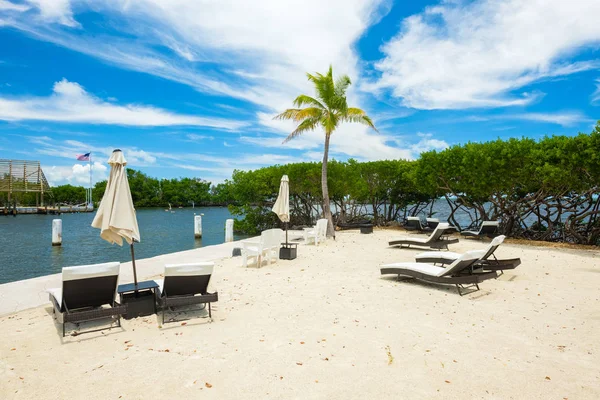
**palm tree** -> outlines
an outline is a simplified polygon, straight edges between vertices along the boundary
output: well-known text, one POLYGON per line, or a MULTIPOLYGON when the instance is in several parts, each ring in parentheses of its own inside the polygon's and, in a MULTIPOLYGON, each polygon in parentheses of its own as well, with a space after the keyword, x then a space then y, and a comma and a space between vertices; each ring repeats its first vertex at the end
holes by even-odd
POLYGON ((319 127, 323 128, 325 134, 324 151, 322 166, 322 179, 323 213, 328 222, 327 236, 334 236, 334 230, 331 212, 327 181, 327 167, 330 137, 342 122, 357 122, 368 126, 377 131, 371 119, 362 109, 348 107, 346 96, 346 91, 351 83, 350 78, 346 75, 340 77, 334 82, 332 69, 331 65, 326 75, 318 73, 312 74, 307 73, 308 80, 314 84, 317 96, 316 98, 305 95, 300 95, 292 102, 297 108, 288 109, 275 117, 275 119, 286 120, 292 120, 298 123, 297 128, 282 142, 285 143, 307 131, 312 131, 319 127))

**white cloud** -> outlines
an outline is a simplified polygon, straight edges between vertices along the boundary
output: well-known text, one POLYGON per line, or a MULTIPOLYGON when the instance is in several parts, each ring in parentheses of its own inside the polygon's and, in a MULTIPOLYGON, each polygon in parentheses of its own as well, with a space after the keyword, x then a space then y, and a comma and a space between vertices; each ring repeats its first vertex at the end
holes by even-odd
POLYGON ((156 157, 147 152, 143 150, 135 150, 131 149, 127 151, 127 158, 128 165, 150 165, 156 163, 156 157))
MULTIPOLYGON (((331 0, 325 3, 320 0, 266 0, 249 3, 245 0, 199 2, 179 0, 99 0, 78 3, 78 9, 101 13, 120 33, 115 35, 108 34, 90 35, 85 30, 75 33, 68 29, 33 21, 25 15, 9 22, 11 26, 44 40, 88 54, 125 68, 149 73, 189 85, 201 91, 235 97, 278 110, 291 102, 293 96, 308 89, 305 72, 324 71, 331 62, 339 73, 347 73, 354 77, 358 76, 358 59, 353 46, 366 28, 389 10, 391 0, 331 0), (216 69, 204 69, 202 61, 221 65, 216 69), (156 51, 160 47, 171 48, 173 54, 156 51)), ((71 8, 63 8, 63 18, 72 18, 71 8)), ((53 3, 47 0, 40 3, 53 3)))
MULTIPOLYGON (((56 186, 66 184, 71 184, 75 186, 80 186, 89 187, 90 179, 90 167, 89 163, 81 163, 79 164, 74 164, 71 166, 55 166, 47 167, 43 166, 43 172, 51 186, 56 186)), ((93 184, 100 181, 108 179, 108 168, 106 165, 99 162, 93 162, 92 175, 92 180, 93 184)))
POLYGON ((572 126, 582 122, 592 121, 580 112, 572 111, 574 112, 550 113, 527 113, 508 115, 500 118, 523 120, 551 123, 563 126, 572 126))
POLYGON ((39 120, 57 122, 144 126, 164 126, 179 125, 202 126, 223 129, 234 130, 243 127, 246 123, 237 121, 214 118, 206 118, 188 115, 177 114, 157 108, 132 104, 121 106, 106 102, 86 92, 84 88, 77 83, 64 79, 54 84, 53 93, 47 97, 32 97, 12 99, 0 98, 0 120, 12 121, 27 120, 39 120))
POLYGON ((29 10, 30 7, 27 6, 22 4, 15 4, 6 0, 0 0, 0 11, 14 11, 23 12, 29 10))
POLYGON ((600 11, 600 2, 596 0, 505 0, 480 0, 471 2, 454 1, 426 9, 423 13, 411 16, 403 21, 400 33, 381 48, 386 57, 375 65, 382 75, 371 88, 390 89, 393 95, 401 98, 405 106, 423 109, 438 109, 511 106, 528 104, 540 97, 539 93, 523 92, 514 94, 518 89, 541 80, 597 68, 600 64, 598 60, 570 62, 566 59, 587 46, 597 45, 600 41, 600 25, 596 22, 600 11))
POLYGON ((425 152, 433 150, 441 151, 449 147, 449 145, 446 141, 432 138, 434 136, 429 133, 418 133, 417 136, 421 138, 418 142, 413 144, 409 146, 413 159, 417 158, 419 154, 425 152))
POLYGON ((591 100, 592 104, 595 104, 599 102, 600 100, 600 79, 596 79, 596 84, 595 82, 596 88, 592 95, 591 96, 591 100))
POLYGON ((70 0, 25 0, 30 4, 36 7, 39 11, 39 17, 46 22, 57 23, 70 27, 78 27, 79 25, 73 18, 72 8, 71 10, 70 0))

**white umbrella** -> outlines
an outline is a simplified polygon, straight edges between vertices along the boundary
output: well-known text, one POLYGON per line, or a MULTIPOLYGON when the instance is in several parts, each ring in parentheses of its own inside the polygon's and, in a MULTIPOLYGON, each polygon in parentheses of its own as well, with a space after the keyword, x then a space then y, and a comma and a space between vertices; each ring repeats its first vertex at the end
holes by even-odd
POLYGON ((280 187, 278 196, 274 205, 272 211, 277 214, 279 218, 282 222, 286 223, 286 245, 288 241, 287 223, 290 221, 289 196, 289 180, 287 175, 283 175, 281 179, 280 187))
POLYGON ((130 244, 132 259, 135 286, 137 287, 137 278, 133 245, 134 241, 140 242, 140 237, 135 210, 133 204, 125 166, 127 162, 121 150, 115 149, 108 161, 111 168, 104 195, 98 208, 97 213, 92 223, 92 227, 100 229, 100 237, 112 244, 115 243, 122 247, 124 238, 129 245, 130 244))

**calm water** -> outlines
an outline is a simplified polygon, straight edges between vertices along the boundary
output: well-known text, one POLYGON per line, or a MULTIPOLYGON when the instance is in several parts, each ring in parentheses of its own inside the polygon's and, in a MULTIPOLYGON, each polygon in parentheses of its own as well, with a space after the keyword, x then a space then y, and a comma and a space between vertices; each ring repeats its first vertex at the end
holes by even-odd
MULTIPOLYGON (((112 245, 99 238, 99 230, 90 226, 95 213, 80 213, 82 214, 42 215, 20 215, 16 217, 0 217, 0 284, 25 279, 37 277, 61 272, 62 267, 113 261, 131 261, 129 246, 124 241, 124 246, 112 245), (63 244, 59 247, 51 247, 51 225, 54 218, 61 218, 63 225, 63 244)), ((232 218, 226 207, 174 209, 174 213, 165 212, 164 209, 138 209, 137 215, 141 238, 141 242, 135 245, 136 259, 146 258, 163 254, 187 250, 204 246, 224 243, 225 219, 232 218), (203 213, 203 239, 194 239, 194 213, 203 213)))

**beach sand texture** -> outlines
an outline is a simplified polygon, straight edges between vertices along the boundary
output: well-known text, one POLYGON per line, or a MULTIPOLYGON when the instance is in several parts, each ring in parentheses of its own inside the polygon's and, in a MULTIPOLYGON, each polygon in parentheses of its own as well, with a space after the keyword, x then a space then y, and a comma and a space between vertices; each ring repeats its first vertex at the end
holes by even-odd
MULTIPOLYGON (((522 257, 522 265, 495 280, 483 282, 480 291, 460 298, 455 288, 413 281, 397 281, 395 276, 380 276, 380 264, 413 260, 417 250, 388 248, 386 239, 392 232, 377 230, 371 236, 347 231, 318 246, 300 246, 297 260, 281 261, 262 268, 241 268, 241 257, 218 260, 210 287, 219 292, 219 302, 213 305, 213 323, 209 322, 206 311, 189 311, 166 314, 178 318, 203 316, 160 326, 156 316, 123 321, 123 328, 62 338, 60 325, 53 323, 50 304, 0 317, 0 399, 144 399, 148 398, 265 399, 600 399, 600 251, 573 250, 504 244, 496 251, 501 258, 522 257)), ((486 246, 483 242, 463 239, 450 249, 458 252, 486 246)), ((194 249, 181 260, 193 261, 194 249)))

